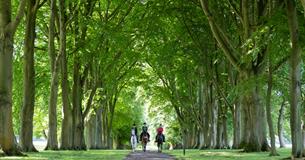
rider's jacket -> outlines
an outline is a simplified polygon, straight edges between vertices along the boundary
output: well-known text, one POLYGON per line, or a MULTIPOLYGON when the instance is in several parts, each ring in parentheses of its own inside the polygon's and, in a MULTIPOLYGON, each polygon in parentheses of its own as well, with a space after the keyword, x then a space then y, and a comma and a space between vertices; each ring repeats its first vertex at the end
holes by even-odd
POLYGON ((143 132, 147 132, 148 128, 147 126, 143 126, 142 129, 143 132))
POLYGON ((159 134, 162 134, 163 130, 162 126, 161 128, 160 126, 157 130, 158 135, 159 134))

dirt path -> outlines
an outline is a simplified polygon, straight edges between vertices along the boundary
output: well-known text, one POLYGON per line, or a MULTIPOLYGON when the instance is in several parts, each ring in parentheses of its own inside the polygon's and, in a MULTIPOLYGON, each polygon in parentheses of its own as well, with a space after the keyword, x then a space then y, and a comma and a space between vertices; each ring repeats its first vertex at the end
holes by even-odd
POLYGON ((137 152, 132 152, 123 160, 174 160, 176 159, 172 156, 164 153, 159 153, 156 151, 149 151, 145 152, 139 151, 135 151, 137 152))

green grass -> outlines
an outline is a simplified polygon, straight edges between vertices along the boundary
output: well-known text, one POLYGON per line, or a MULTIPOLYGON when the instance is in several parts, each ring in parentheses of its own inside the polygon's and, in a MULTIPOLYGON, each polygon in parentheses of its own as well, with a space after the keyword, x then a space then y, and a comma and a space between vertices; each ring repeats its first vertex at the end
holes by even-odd
POLYGON ((164 152, 175 156, 180 160, 278 160, 289 157, 291 152, 291 149, 279 149, 277 150, 280 155, 281 156, 275 156, 271 157, 269 156, 269 152, 263 152, 257 153, 259 152, 249 153, 241 152, 241 150, 186 150, 186 154, 187 155, 183 156, 183 152, 182 150, 164 151, 164 152))
MULTIPOLYGON (((281 156, 271 157, 269 156, 269 152, 253 153, 245 153, 238 150, 186 150, 186 154, 184 157, 182 150, 174 150, 170 151, 165 149, 164 152, 175 156, 180 160, 278 160, 289 157, 292 149, 279 149, 278 152, 281 156)), ((0 157, 0 160, 5 159, 11 159, 16 160, 20 159, 43 160, 59 160, 57 159, 65 160, 69 160, 73 159, 78 160, 119 160, 123 160, 126 155, 129 154, 130 150, 91 150, 87 151, 42 151, 38 153, 25 153, 29 156, 25 157, 0 157)))
POLYGON ((38 153, 25 153, 29 156, 25 157, 0 157, 1 160, 4 159, 17 160, 21 159, 34 160, 70 160, 72 159, 79 160, 121 160, 131 151, 127 150, 91 150, 87 151, 42 151, 38 153))

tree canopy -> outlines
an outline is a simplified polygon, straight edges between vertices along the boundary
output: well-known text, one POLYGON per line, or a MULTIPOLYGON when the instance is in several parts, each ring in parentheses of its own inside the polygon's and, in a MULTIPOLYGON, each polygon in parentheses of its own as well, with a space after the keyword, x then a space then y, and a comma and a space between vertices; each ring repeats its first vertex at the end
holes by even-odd
POLYGON ((292 157, 298 158, 305 155, 304 146, 305 135, 304 86, 303 62, 305 46, 303 42, 305 38, 304 18, 305 0, 283 0, 279 1, 267 0, 250 1, 246 0, 192 0, 188 1, 178 0, 98 0, 76 1, 52 0, 3 0, 0 4, 0 108, 2 112, 0 118, 0 147, 8 155, 19 155, 23 152, 38 151, 33 144, 33 137, 48 139, 46 149, 55 150, 62 149, 67 150, 104 149, 124 149, 129 147, 129 135, 132 124, 135 122, 140 132, 142 122, 148 122, 151 134, 155 135, 155 129, 160 123, 164 124, 167 143, 167 147, 176 148, 220 149, 225 148, 243 149, 248 152, 270 151, 270 155, 277 155, 275 142, 278 137, 281 148, 287 143, 292 143, 292 157))

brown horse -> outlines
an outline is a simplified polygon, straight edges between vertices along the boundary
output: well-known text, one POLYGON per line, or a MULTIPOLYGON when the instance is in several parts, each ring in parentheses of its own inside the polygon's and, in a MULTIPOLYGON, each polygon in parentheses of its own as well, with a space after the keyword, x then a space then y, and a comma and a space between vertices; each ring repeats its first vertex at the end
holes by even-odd
POLYGON ((142 143, 142 148, 144 152, 146 152, 146 148, 148 140, 148 136, 147 133, 143 133, 142 140, 141 139, 142 143))

